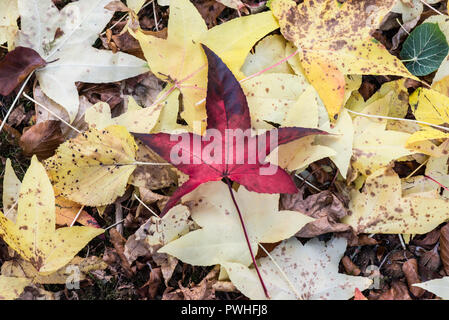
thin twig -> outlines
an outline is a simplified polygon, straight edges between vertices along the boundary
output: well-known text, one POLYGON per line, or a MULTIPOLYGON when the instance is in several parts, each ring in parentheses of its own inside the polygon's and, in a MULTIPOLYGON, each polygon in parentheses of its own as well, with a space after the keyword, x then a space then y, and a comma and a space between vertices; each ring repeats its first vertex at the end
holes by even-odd
POLYGON ((269 252, 259 243, 259 247, 264 251, 271 260, 291 288, 295 295, 297 296, 298 300, 303 300, 302 296, 301 295, 296 289, 293 284, 282 269, 269 252))
POLYGON ((34 71, 32 71, 28 76, 22 85, 16 97, 10 107, 1 124, 0 125, 0 132, 1 132, 7 120, 13 109, 17 103, 24 89, 31 77, 34 73, 34 71))
POLYGON ((23 93, 23 96, 29 100, 33 102, 41 107, 54 116, 62 122, 73 130, 80 134, 82 132, 76 128, 66 121, 61 117, 50 109, 29 96, 25 93, 23 93))
POLYGON ((69 227, 72 227, 75 223, 79 217, 81 213, 84 208, 84 205, 82 205, 75 217, 69 227))
POLYGON ((426 164, 430 159, 431 158, 427 158, 423 163, 419 165, 416 169, 409 174, 405 179, 406 180, 413 176, 416 172, 426 164))
POLYGON ((149 207, 134 193, 133 196, 134 194, 134 196, 139 202, 141 204, 157 218, 159 219, 163 219, 159 216, 149 207))
POLYGON ((104 229, 104 231, 106 231, 124 222, 126 219, 123 219, 119 221, 104 229))
POLYGON ((383 119, 401 121, 416 123, 430 126, 436 128, 446 131, 449 131, 449 128, 442 126, 437 125, 427 122, 417 120, 400 118, 386 116, 376 115, 372 115, 358 112, 348 109, 347 110, 348 112, 361 116, 366 116, 364 117, 383 119))
POLYGON ((152 1, 153 5, 153 9, 154 21, 156 29, 156 31, 159 31, 158 25, 158 21, 157 16, 155 3, 156 2, 152 1))
POLYGON ((319 192, 321 192, 323 191, 308 181, 298 174, 295 173, 295 176, 306 184, 314 189, 319 192))
POLYGON ((226 182, 227 182, 230 194, 238 214, 240 221, 249 250, 256 272, 258 276, 264 292, 267 299, 270 299, 267 288, 266 287, 256 262, 255 257, 252 250, 251 245, 244 221, 237 202, 234 195, 231 182, 228 178, 225 178, 226 182))
POLYGON ((435 12, 440 15, 445 15, 439 11, 438 10, 434 8, 426 2, 424 0, 420 0, 424 5, 428 7, 435 12))
POLYGON ((404 30, 409 36, 410 34, 403 26, 400 22, 398 18, 396 18, 397 23, 398 23, 403 30, 404 30))

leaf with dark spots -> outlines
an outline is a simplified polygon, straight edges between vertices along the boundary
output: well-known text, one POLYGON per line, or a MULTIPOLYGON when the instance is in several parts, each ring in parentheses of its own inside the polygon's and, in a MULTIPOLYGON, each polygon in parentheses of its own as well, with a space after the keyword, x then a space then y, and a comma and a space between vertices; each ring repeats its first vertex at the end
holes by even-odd
POLYGON ((24 47, 18 47, 8 53, 0 63, 0 94, 6 96, 10 94, 31 72, 38 68, 46 65, 46 61, 33 49, 24 47))
POLYGON ((204 45, 203 47, 208 59, 208 83, 206 105, 208 120, 206 134, 202 137, 193 133, 169 134, 165 133, 149 134, 133 134, 167 161, 171 162, 182 172, 189 175, 190 179, 181 186, 172 196, 163 211, 163 215, 179 201, 181 197, 195 189, 200 185, 209 181, 217 181, 225 178, 235 181, 244 186, 249 190, 261 193, 296 193, 297 189, 292 179, 283 169, 265 162, 265 157, 279 145, 307 136, 317 134, 325 134, 322 130, 294 127, 275 129, 260 135, 253 135, 250 128, 251 121, 246 98, 240 85, 232 73, 220 58, 204 45))

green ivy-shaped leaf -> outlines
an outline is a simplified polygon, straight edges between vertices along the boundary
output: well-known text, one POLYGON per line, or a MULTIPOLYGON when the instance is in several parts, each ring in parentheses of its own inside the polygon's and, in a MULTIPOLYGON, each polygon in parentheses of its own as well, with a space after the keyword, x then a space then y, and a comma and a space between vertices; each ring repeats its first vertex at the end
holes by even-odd
POLYGON ((404 43, 400 55, 408 70, 415 76, 424 76, 429 74, 438 69, 440 65, 449 52, 449 46, 444 35, 436 23, 424 23, 414 29, 404 43))
POLYGON ((415 28, 407 39, 402 47, 401 56, 402 60, 409 71, 416 76, 425 76, 437 70, 449 51, 449 47, 446 38, 437 23, 423 23, 423 24, 415 28))

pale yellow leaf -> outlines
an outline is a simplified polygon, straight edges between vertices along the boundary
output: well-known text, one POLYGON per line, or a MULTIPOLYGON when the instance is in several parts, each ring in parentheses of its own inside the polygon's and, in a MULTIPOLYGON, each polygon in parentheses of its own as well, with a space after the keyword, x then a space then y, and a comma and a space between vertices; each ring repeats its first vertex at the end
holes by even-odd
POLYGON ((129 177, 136 167, 135 160, 137 146, 133 138, 123 126, 114 125, 100 131, 93 128, 60 145, 55 155, 45 161, 49 176, 56 188, 68 199, 88 206, 101 206, 114 202, 117 197, 122 195, 125 191, 129 177))
POLYGON ((7 277, 9 276, 0 275, 0 300, 13 300, 18 298, 22 293, 25 287, 31 284, 31 282, 29 279, 25 278, 7 277))
POLYGON ((413 193, 406 196, 402 196, 402 190, 401 181, 398 175, 390 168, 378 170, 368 177, 362 192, 355 190, 351 191, 349 208, 352 214, 343 218, 343 222, 352 226, 356 232, 360 233, 413 234, 423 234, 430 231, 449 218, 449 201, 441 198, 428 198, 424 197, 418 193, 413 193))
POLYGON ((57 270, 69 262, 90 240, 105 231, 99 228, 81 227, 62 228, 55 230, 55 200, 53 188, 43 167, 34 155, 30 166, 26 173, 21 186, 19 199, 17 220, 15 224, 0 213, 0 235, 6 243, 26 260, 31 262, 38 272, 42 274, 48 274, 57 270))
MULTIPOLYGON (((284 241, 270 253, 277 266, 269 257, 259 258, 259 268, 271 299, 276 300, 346 300, 352 297, 356 288, 362 291, 368 288, 372 282, 370 278, 350 276, 339 272, 339 263, 346 249, 346 240, 342 238, 334 238, 327 243, 322 242, 317 239, 313 239, 302 245, 300 241, 293 237, 288 240, 284 241)), ((253 300, 266 300, 265 296, 255 270, 239 263, 227 262, 223 264, 232 282, 244 295, 253 300)))
MULTIPOLYGON (((227 185, 221 182, 210 182, 202 185, 183 198, 184 203, 191 202, 192 219, 202 228, 191 232, 161 248, 158 252, 167 253, 176 257, 186 263, 205 266, 219 264, 226 262, 237 262, 247 266, 251 263, 251 259, 239 218, 228 189, 227 185)), ((309 222, 314 220, 298 212, 290 211, 279 211, 279 194, 262 194, 251 192, 241 186, 235 194, 236 200, 239 205, 246 226, 252 249, 255 255, 258 250, 258 243, 273 243, 288 238, 293 235, 309 222)))
POLYGON ((11 164, 11 160, 8 158, 6 162, 4 175, 3 180, 3 196, 2 194, 3 208, 5 214, 10 220, 14 222, 16 221, 17 209, 16 205, 19 197, 19 193, 21 184, 20 180, 18 179, 13 169, 11 164))

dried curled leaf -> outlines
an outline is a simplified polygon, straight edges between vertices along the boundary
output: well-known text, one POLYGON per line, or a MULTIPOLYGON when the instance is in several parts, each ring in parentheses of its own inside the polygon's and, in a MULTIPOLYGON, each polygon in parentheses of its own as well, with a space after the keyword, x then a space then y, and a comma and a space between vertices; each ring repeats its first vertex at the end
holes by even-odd
POLYGON ((122 195, 125 191, 128 179, 136 167, 135 161, 137 146, 133 138, 123 126, 112 126, 100 131, 93 128, 62 144, 57 150, 55 155, 44 162, 53 185, 68 199, 88 206, 100 206, 112 203, 117 197, 122 195))

